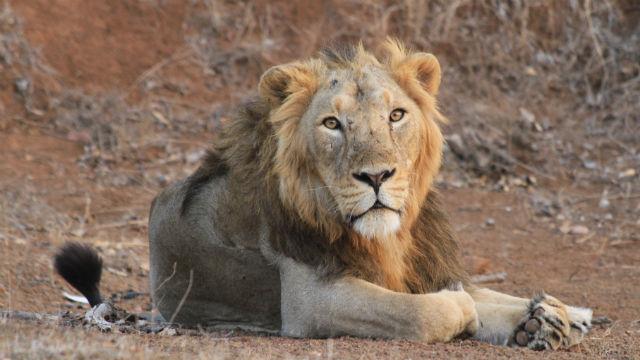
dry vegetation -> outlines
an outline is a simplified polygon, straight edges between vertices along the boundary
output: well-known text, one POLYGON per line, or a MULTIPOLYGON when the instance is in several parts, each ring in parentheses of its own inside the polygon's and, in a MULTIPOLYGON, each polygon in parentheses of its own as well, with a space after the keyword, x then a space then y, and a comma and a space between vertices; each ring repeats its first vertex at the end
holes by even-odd
MULTIPOLYGON (((448 207, 455 217, 470 269, 475 273, 506 271, 508 276, 501 289, 525 296, 543 286, 571 302, 588 303, 615 322, 600 328, 576 351, 586 356, 630 358, 640 356, 640 285, 623 286, 640 276, 640 57, 640 6, 634 0, 400 1, 288 1, 144 0, 103 2, 15 0, 0 5, 0 259, 0 310, 21 310, 53 313, 63 309, 78 310, 59 296, 65 285, 52 274, 49 258, 55 247, 70 239, 97 245, 106 261, 105 292, 147 291, 146 222, 148 204, 157 190, 193 171, 209 141, 231 116, 235 106, 254 92, 259 75, 270 66, 313 54, 324 45, 361 41, 372 47, 389 34, 414 47, 436 53, 444 68, 440 108, 452 120, 445 130, 449 143, 439 186, 452 194, 448 207), (531 284, 527 274, 541 275, 531 284)), ((334 353, 326 342, 289 340, 232 333, 201 334, 195 337, 101 334, 78 329, 0 319, 0 356, 12 358, 90 357, 225 356, 260 357, 264 355, 296 357, 343 356, 483 356, 491 358, 536 355, 469 342, 429 347, 418 344, 347 339, 336 340, 334 353)), ((150 310, 147 295, 120 304, 134 311, 150 310)), ((553 356, 571 357, 565 352, 553 356)))

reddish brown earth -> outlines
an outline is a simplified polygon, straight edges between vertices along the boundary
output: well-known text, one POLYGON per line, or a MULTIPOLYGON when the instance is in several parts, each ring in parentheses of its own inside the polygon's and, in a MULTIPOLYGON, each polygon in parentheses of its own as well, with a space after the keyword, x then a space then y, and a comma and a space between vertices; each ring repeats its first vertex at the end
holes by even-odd
MULTIPOLYGON (((244 12, 225 4, 212 8, 207 1, 191 6, 189 1, 153 0, 96 2, 75 0, 45 1, 9 1, 12 11, 22 22, 24 40, 40 52, 40 60, 54 70, 53 76, 33 75, 33 103, 37 111, 27 110, 26 101, 16 94, 11 76, 0 76, 0 160, 0 309, 50 313, 66 310, 80 313, 87 309, 63 299, 62 291, 73 292, 52 270, 51 257, 56 248, 70 239, 95 245, 105 260, 102 290, 105 295, 133 290, 146 293, 132 300, 120 300, 117 304, 133 312, 150 311, 147 277, 149 271, 146 222, 150 200, 167 183, 186 176, 196 167, 200 152, 228 116, 233 104, 253 87, 262 68, 295 56, 307 55, 312 49, 284 46, 282 53, 266 49, 257 63, 252 64, 252 36, 235 36, 256 30, 238 25, 229 35, 210 30, 222 39, 216 48, 226 63, 202 69, 203 60, 186 45, 190 35, 203 30, 196 15, 211 12, 213 17, 233 10, 236 17, 244 12), (102 126, 77 125, 84 112, 48 99, 67 99, 70 92, 82 93, 88 104, 103 104, 90 116, 102 126), (116 139, 116 145, 96 145, 100 136, 116 139), (117 113, 101 118, 113 108, 117 113)), ((569 304, 592 307, 596 317, 606 316, 612 323, 595 326, 584 342, 569 350, 540 353, 467 341, 430 345, 412 342, 344 338, 325 340, 300 340, 236 332, 203 333, 195 336, 169 336, 138 334, 108 334, 46 322, 19 321, 0 318, 0 358, 155 358, 194 357, 255 358, 272 357, 319 358, 574 358, 640 358, 640 189, 638 177, 640 161, 628 163, 626 159, 638 159, 639 142, 606 138, 596 160, 615 169, 615 180, 566 169, 550 158, 544 171, 555 179, 539 179, 533 186, 496 187, 496 179, 466 172, 448 155, 440 185, 445 204, 461 242, 468 269, 473 274, 507 272, 506 281, 486 286, 526 298, 543 289, 569 304), (542 217, 532 199, 542 192, 559 201, 562 211, 542 217), (574 235, 563 230, 564 223, 587 226, 587 233, 574 235), (616 161, 607 151, 629 151, 632 155, 616 161), (609 193, 609 207, 598 206, 604 189, 609 193), (636 171, 628 177, 618 176, 618 166, 636 171)), ((311 30, 303 28, 319 10, 297 5, 275 17, 294 24, 277 34, 287 40, 331 25, 335 20, 314 23, 311 30)), ((577 130, 558 121, 551 134, 559 139, 575 139, 577 130)), ((249 7, 254 15, 285 8, 282 3, 255 2, 249 7)), ((446 103, 454 114, 456 101, 446 103)), ((446 51, 446 43, 436 45, 446 51)), ((451 99, 453 90, 443 95, 451 99)))

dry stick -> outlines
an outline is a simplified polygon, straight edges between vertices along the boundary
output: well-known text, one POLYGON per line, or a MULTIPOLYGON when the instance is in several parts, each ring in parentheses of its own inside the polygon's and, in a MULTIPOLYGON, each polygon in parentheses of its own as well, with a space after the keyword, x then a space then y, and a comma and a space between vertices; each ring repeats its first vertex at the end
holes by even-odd
POLYGON ((575 244, 582 244, 589 240, 590 239, 595 236, 595 232, 593 232, 575 241, 575 244))
POLYGON ((60 320, 60 316, 50 314, 32 313, 34 312, 16 311, 9 310, 7 311, 0 311, 0 319, 12 319, 30 321, 56 321, 60 320))
POLYGON ((517 159, 506 152, 501 150, 494 146, 487 144, 484 145, 489 149, 489 151, 497 155, 506 161, 519 166, 530 172, 553 181, 557 180, 554 176, 550 175, 530 166, 527 165, 517 159))
POLYGON ((193 282, 193 269, 191 269, 190 272, 189 279, 189 283, 187 288, 176 309, 171 317, 169 323, 172 324, 174 323, 174 320, 177 315, 181 309, 185 302, 187 297, 190 292, 193 282))
POLYGON ((600 61, 600 64, 604 72, 606 73, 607 68, 603 53, 602 48, 596 34, 592 19, 591 0, 586 0, 584 5, 585 7, 585 15, 589 29, 589 33, 593 41, 594 48, 597 54, 600 61))
MULTIPOLYGON (((610 200, 629 199, 640 198, 640 193, 636 193, 638 194, 628 194, 630 195, 621 194, 614 196, 607 196, 607 199, 610 200)), ((582 202, 593 200, 598 200, 602 198, 601 194, 596 196, 587 196, 577 200, 573 201, 573 205, 575 205, 582 202)))
POLYGON ((133 206, 135 207, 116 207, 101 209, 95 210, 91 212, 92 214, 97 215, 113 213, 122 212, 137 212, 144 211, 148 210, 147 207, 137 207, 133 206))
POLYGON ((143 81, 151 75, 156 72, 160 70, 173 62, 181 60, 191 55, 193 51, 191 47, 185 49, 184 47, 169 57, 164 59, 157 63, 147 70, 142 73, 130 86, 124 96, 125 98, 129 96, 132 91, 143 81))
POLYGON ((174 262, 173 265, 173 270, 169 277, 168 277, 161 282, 155 289, 154 292, 157 292, 158 290, 175 276, 177 268, 177 262, 174 262))
MULTIPOLYGON (((153 290, 153 294, 157 293, 157 291, 175 276, 177 268, 177 262, 173 262, 173 269, 171 274, 166 278, 153 290)), ((164 298, 165 294, 156 302, 153 295, 152 297, 153 309, 158 309, 164 298)))
POLYGON ((483 283, 498 282, 503 282, 506 278, 508 273, 504 272, 497 272, 499 273, 494 273, 479 275, 475 275, 471 277, 471 282, 477 284, 483 283))
POLYGON ((144 220, 133 220, 129 221, 121 221, 109 223, 100 224, 96 225, 91 228, 92 230, 96 230, 108 228, 113 228, 129 226, 137 226, 144 227, 148 226, 148 221, 144 220))

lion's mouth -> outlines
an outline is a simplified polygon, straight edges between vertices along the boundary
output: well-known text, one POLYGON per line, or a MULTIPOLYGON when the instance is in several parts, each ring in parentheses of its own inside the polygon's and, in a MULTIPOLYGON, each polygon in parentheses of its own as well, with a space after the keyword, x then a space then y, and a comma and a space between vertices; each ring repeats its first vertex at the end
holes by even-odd
POLYGON ((389 210, 397 213, 400 214, 400 210, 394 209, 384 204, 378 200, 376 200, 376 202, 367 210, 357 215, 351 216, 349 218, 349 222, 352 224, 365 215, 370 212, 376 210, 389 210))

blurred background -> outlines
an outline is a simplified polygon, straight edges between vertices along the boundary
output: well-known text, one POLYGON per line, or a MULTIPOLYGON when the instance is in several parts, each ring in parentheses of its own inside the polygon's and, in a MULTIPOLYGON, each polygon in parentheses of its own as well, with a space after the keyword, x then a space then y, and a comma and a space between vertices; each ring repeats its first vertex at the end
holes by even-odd
MULTIPOLYGON (((166 185, 192 173, 209 144, 240 102, 255 94, 259 75, 271 66, 312 55, 328 44, 362 42, 371 49, 390 34, 415 49, 436 54, 444 71, 439 106, 451 122, 443 128, 448 142, 438 183, 464 248, 464 258, 471 274, 489 276, 492 287, 527 297, 542 288, 568 302, 593 307, 601 321, 592 338, 576 350, 590 356, 639 356, 640 314, 640 75, 640 3, 635 0, 387 1, 353 0, 344 1, 98 0, 1 0, 0 9, 0 309, 37 312, 78 311, 78 305, 62 297, 62 291, 71 291, 52 271, 50 256, 56 247, 71 239, 96 246, 105 259, 104 292, 131 311, 149 311, 146 220, 151 198, 166 185)), ((45 336, 32 323, 10 322, 0 329, 0 354, 82 354, 91 357, 95 348, 85 348, 50 328, 45 336), (44 345, 36 351, 29 344, 36 335, 44 345)), ((262 354, 250 352, 267 346, 276 355, 328 354, 323 342, 253 338, 246 357, 262 354)), ((453 346, 443 345, 429 350, 486 356, 493 348, 467 342, 453 346)), ((135 340, 149 351, 187 352, 171 340, 142 337, 135 340)), ((407 343, 391 345, 373 341, 366 346, 370 356, 384 354, 391 346, 419 355, 425 348, 407 343)), ((337 342, 336 354, 359 355, 361 342, 348 339, 337 342)), ((113 345, 121 356, 145 356, 124 340, 113 345)), ((87 343, 107 341, 98 333, 87 343)), ((224 349, 232 355, 246 347, 224 349)))

